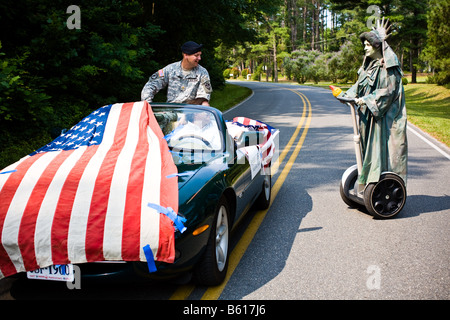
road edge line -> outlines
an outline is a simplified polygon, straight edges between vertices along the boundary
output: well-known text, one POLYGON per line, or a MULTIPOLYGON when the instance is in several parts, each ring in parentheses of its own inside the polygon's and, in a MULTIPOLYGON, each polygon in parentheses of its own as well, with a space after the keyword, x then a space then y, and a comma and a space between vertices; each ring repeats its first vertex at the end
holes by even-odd
MULTIPOLYGON (((217 300, 220 296, 231 277, 244 254, 250 244, 271 206, 269 208, 267 209, 256 212, 249 226, 231 253, 229 259, 229 266, 227 274, 222 284, 214 287, 208 288, 200 300, 217 300)), ((312 108, 309 99, 303 94, 290 89, 287 89, 294 92, 301 97, 305 106, 306 106, 305 99, 308 104, 308 115, 306 121, 306 123, 300 138, 288 161, 279 176, 272 189, 271 205, 274 201, 286 178, 302 147, 307 134, 312 117, 312 108)))

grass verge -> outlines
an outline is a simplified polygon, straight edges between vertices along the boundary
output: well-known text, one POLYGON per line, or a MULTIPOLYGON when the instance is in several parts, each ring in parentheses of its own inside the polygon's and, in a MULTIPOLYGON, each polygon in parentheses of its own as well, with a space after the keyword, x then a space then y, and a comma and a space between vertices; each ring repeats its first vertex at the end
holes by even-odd
POLYGON ((228 83, 226 83, 224 89, 219 91, 217 90, 213 91, 211 98, 210 105, 223 112, 223 111, 227 110, 242 101, 246 98, 251 95, 252 91, 251 89, 244 87, 228 83))
POLYGON ((409 84, 404 87, 408 120, 415 125, 428 133, 446 145, 450 147, 450 89, 433 84, 409 84))

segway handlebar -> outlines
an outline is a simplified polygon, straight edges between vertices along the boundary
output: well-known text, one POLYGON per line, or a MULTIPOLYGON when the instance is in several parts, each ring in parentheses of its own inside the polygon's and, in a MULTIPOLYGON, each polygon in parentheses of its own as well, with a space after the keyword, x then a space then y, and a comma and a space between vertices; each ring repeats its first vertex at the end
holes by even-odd
POLYGON ((332 90, 333 95, 337 99, 343 103, 345 103, 350 107, 351 111, 353 127, 354 135, 354 145, 357 163, 358 173, 359 175, 362 170, 362 155, 360 141, 359 129, 356 117, 356 114, 354 106, 356 105, 356 99, 348 97, 339 97, 342 91, 339 87, 329 86, 332 90))
POLYGON ((343 97, 338 97, 340 96, 336 97, 339 101, 352 104, 356 104, 356 100, 355 98, 343 97))

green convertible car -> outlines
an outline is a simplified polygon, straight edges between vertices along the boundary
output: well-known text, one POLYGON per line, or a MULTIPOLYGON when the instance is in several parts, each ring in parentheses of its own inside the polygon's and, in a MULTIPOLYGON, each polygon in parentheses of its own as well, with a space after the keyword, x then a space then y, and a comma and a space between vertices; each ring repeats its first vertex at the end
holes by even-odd
POLYGON ((195 105, 171 104, 152 104, 153 112, 169 146, 174 162, 178 169, 179 215, 185 218, 184 225, 187 229, 182 233, 176 230, 175 239, 175 262, 172 264, 156 262, 157 271, 150 274, 146 263, 140 262, 89 263, 79 265, 82 278, 109 278, 113 276, 134 274, 139 277, 160 278, 169 278, 184 274, 192 274, 197 283, 205 285, 216 285, 222 282, 227 272, 230 249, 230 233, 247 211, 254 206, 264 209, 269 207, 271 195, 271 166, 277 146, 278 131, 257 121, 250 120, 250 123, 232 121, 226 122, 221 112, 214 108, 195 105))

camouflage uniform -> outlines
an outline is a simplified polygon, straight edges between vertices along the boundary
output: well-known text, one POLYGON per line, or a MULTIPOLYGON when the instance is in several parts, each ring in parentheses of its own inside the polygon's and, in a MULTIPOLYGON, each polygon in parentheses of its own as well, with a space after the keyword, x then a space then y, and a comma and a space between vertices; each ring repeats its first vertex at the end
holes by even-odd
POLYGON ((172 103, 192 103, 193 100, 203 98, 209 101, 212 90, 208 71, 200 65, 189 71, 182 70, 181 61, 170 64, 152 75, 144 87, 141 93, 141 99, 151 102, 156 94, 163 88, 168 87, 167 96, 167 102, 172 103))

